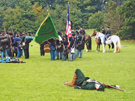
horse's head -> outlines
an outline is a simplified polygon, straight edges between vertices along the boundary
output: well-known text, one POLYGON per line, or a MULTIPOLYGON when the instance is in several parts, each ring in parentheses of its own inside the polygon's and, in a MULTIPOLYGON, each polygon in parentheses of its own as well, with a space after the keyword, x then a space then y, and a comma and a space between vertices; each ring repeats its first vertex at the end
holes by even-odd
POLYGON ((96 35, 97 33, 98 32, 94 31, 91 36, 91 37, 96 35))

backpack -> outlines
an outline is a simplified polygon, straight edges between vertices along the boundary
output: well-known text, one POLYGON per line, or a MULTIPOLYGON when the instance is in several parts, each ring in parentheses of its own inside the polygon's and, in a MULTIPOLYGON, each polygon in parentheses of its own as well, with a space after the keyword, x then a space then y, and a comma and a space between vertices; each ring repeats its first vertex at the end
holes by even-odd
POLYGON ((44 47, 45 54, 46 53, 50 53, 50 45, 49 44, 45 44, 44 47))

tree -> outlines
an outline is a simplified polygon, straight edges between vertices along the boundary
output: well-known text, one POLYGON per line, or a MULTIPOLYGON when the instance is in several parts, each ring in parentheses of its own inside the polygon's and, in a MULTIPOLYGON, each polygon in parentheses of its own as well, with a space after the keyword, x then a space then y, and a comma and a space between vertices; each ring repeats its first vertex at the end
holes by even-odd
MULTIPOLYGON (((21 23, 22 19, 22 15, 24 11, 23 10, 18 8, 14 9, 13 9, 9 7, 4 13, 4 18, 3 16, 4 22, 3 23, 3 27, 7 28, 6 29, 11 31, 11 27, 12 28, 16 30, 18 29, 18 27, 21 23), (12 16, 11 17, 11 15, 12 15, 12 16)), ((20 28, 20 27, 19 26, 19 28, 20 28)))
POLYGON ((18 5, 19 6, 17 6, 14 8, 12 8, 10 7, 5 10, 3 20, 4 18, 3 26, 5 26, 8 31, 11 30, 12 27, 14 30, 20 31, 27 30, 29 32, 35 32, 36 25, 34 24, 36 17, 34 13, 34 12, 31 11, 32 7, 31 2, 30 4, 29 0, 23 0, 25 1, 20 1, 18 5))
POLYGON ((109 26, 112 33, 113 34, 114 34, 121 29, 122 23, 123 25, 123 20, 122 20, 120 15, 116 12, 117 7, 121 6, 119 5, 117 5, 117 3, 113 1, 109 1, 109 2, 108 6, 105 7, 108 12, 105 14, 105 20, 104 18, 105 22, 105 26, 108 27, 109 26))
POLYGON ((3 16, 4 8, 5 7, 0 7, 0 31, 4 29, 2 26, 3 24, 3 20, 4 14, 3 16))
MULTIPOLYGON (((107 5, 109 0, 0 0, 0 6, 2 7, 3 11, 0 11, 0 23, 1 21, 0 28, 4 29, 3 28, 5 25, 10 31, 11 27, 14 27, 14 29, 21 30, 21 31, 26 29, 27 31, 31 32, 36 31, 41 23, 47 15, 47 11, 48 9, 50 13, 57 30, 61 31, 65 31, 66 27, 66 20, 67 6, 69 1, 70 7, 70 19, 72 23, 72 29, 79 29, 80 25, 81 26, 84 28, 89 28, 88 23, 89 17, 91 17, 91 13, 94 14, 95 12, 102 11, 104 7, 104 5, 107 5), (18 15, 17 13, 18 11, 18 15), (10 19, 9 17, 10 15, 10 19), (12 15, 13 14, 15 15, 12 15)), ((123 0, 112 0, 116 2, 123 0)))
POLYGON ((88 22, 89 28, 93 29, 97 29, 99 31, 102 29, 100 28, 104 26, 104 14, 100 11, 97 12, 91 15, 91 18, 90 16, 88 22))
MULTIPOLYGON (((52 17, 52 18, 57 30, 60 31, 65 31, 66 29, 66 18, 67 10, 67 6, 63 9, 65 10, 61 9, 64 7, 61 5, 56 5, 56 9, 55 10, 51 10, 50 13, 52 17)), ((76 29, 75 30, 80 28, 82 19, 81 18, 82 14, 80 10, 79 10, 73 5, 69 5, 70 12, 69 10, 70 14, 70 17, 72 29, 76 29)))
POLYGON ((120 6, 117 10, 118 13, 124 18, 124 22, 123 26, 120 31, 117 32, 118 35, 122 36, 122 39, 135 39, 135 12, 134 14, 135 10, 135 0, 129 0, 131 1, 128 0, 124 2, 123 5, 120 6))
POLYGON ((80 9, 82 13, 82 17, 80 18, 82 18, 82 22, 81 26, 83 26, 85 28, 89 28, 88 25, 88 23, 87 23, 90 16, 90 13, 94 13, 99 11, 100 9, 101 3, 102 5, 102 0, 72 0, 71 2, 72 4, 77 6, 77 9, 80 9))

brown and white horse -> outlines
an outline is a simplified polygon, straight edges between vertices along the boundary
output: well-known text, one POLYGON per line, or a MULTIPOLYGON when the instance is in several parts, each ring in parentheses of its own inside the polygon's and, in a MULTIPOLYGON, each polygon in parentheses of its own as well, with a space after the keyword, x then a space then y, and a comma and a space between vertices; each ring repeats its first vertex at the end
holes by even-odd
MULTIPOLYGON (((114 51, 113 52, 115 53, 120 51, 121 50, 121 46, 120 39, 117 35, 114 35, 110 36, 108 40, 107 39, 105 43, 108 44, 112 44, 113 42, 114 46, 114 51)), ((97 35, 94 37, 96 38, 100 38, 101 40, 101 41, 103 48, 103 54, 105 52, 105 48, 104 39, 105 35, 102 33, 94 31, 92 35, 91 36, 97 35)))
MULTIPOLYGON (((102 45, 101 40, 100 38, 96 38, 96 42, 97 46, 96 52, 99 52, 100 50, 100 45, 102 45)), ((112 44, 112 50, 114 47, 113 42, 110 46, 110 44, 107 45, 109 46, 108 53, 111 47, 112 44)), ((95 31, 94 31, 91 36, 96 36, 97 32, 95 31)))

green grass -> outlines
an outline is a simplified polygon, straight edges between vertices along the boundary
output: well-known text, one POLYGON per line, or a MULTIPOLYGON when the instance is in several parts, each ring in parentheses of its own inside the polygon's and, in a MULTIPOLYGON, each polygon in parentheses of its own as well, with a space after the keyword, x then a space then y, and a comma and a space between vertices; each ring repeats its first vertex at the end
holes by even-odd
MULTIPOLYGON (((83 53, 83 58, 78 58, 74 61, 63 61, 59 60, 53 61, 50 60, 50 54, 45 54, 45 56, 40 56, 40 54, 39 45, 33 41, 30 44, 34 46, 32 48, 30 45, 30 59, 24 59, 24 57, 20 58, 21 59, 27 63, 18 64, 16 63, 6 63, 0 64, 0 100, 3 101, 51 101, 55 100, 60 101, 96 101, 134 101, 135 99, 135 63, 135 43, 131 43, 130 41, 121 41, 122 48, 120 52, 121 53, 113 53, 111 48, 110 52, 102 53, 102 45, 101 47, 101 51, 99 52, 95 52, 96 50, 96 44, 94 39, 93 37, 92 47, 92 51, 87 53, 86 54, 85 49, 83 53), (68 87, 63 85, 63 84, 67 79, 67 81, 71 81, 73 77, 74 72, 77 68, 81 69, 85 75, 86 76, 107 84, 117 84, 121 86, 121 88, 129 92, 129 93, 122 92, 114 89, 105 89, 105 92, 101 92, 94 90, 95 91, 83 90, 76 90, 72 87, 68 87)), ((92 30, 87 30, 87 34, 92 34, 92 30)), ((108 48, 107 46, 106 49, 108 48)))

